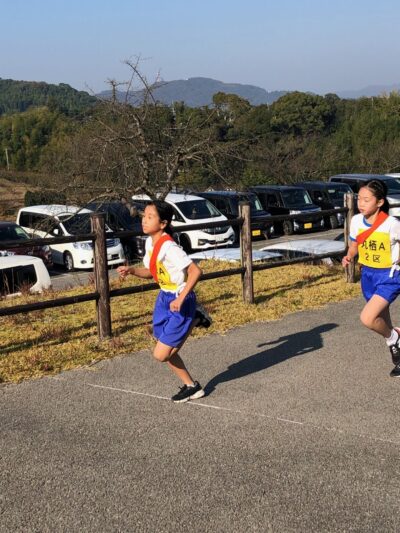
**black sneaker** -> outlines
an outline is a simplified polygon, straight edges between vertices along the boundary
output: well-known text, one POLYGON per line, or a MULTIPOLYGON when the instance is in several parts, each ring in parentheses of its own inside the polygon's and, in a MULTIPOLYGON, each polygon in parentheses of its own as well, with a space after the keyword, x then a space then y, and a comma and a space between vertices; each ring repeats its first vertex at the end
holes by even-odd
POLYGON ((205 393, 200 384, 196 380, 193 386, 184 385, 177 394, 172 397, 171 400, 176 403, 181 403, 186 402, 190 400, 198 399, 204 396, 205 393))
POLYGON ((400 363, 396 365, 390 373, 390 376, 393 377, 400 377, 400 363))
POLYGON ((196 326, 199 327, 209 328, 210 327, 212 323, 212 319, 202 305, 196 302, 196 306, 195 319, 198 319, 196 326))

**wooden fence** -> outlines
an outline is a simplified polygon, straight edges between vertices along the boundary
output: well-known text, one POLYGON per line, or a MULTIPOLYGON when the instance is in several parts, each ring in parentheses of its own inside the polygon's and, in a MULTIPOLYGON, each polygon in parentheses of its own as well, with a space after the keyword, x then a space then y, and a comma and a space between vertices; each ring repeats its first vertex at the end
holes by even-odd
MULTIPOLYGON (((44 239, 32 239, 24 241, 24 245, 38 245, 85 241, 93 241, 95 290, 91 293, 8 307, 0 308, 0 316, 6 316, 38 310, 63 306, 90 301, 96 302, 98 336, 102 340, 112 336, 112 327, 110 305, 111 298, 159 289, 158 283, 149 283, 138 286, 110 290, 107 259, 106 239, 111 237, 132 236, 137 236, 142 233, 130 231, 106 233, 104 215, 100 213, 91 214, 92 222, 92 232, 88 234, 44 239)), ((242 202, 239 207, 239 217, 228 222, 230 226, 240 226, 240 251, 241 267, 203 274, 201 281, 215 279, 240 274, 242 279, 243 300, 249 304, 254 304, 253 272, 287 265, 314 261, 318 259, 344 256, 346 244, 342 251, 258 264, 253 264, 252 257, 252 237, 250 207, 249 202, 242 202)), ((319 213, 324 216, 332 214, 346 213, 345 232, 345 241, 347 243, 351 217, 354 212, 354 194, 345 194, 345 207, 338 209, 324 210, 319 213)), ((180 233, 198 229, 221 227, 221 221, 211 223, 187 225, 174 228, 174 232, 180 233)), ((298 214, 294 215, 270 215, 256 221, 279 221, 297 219, 307 219, 307 215, 298 214)), ((21 245, 21 241, 9 241, 0 244, 0 249, 10 249, 21 245)), ((354 263, 347 268, 346 277, 348 282, 354 282, 354 263)))

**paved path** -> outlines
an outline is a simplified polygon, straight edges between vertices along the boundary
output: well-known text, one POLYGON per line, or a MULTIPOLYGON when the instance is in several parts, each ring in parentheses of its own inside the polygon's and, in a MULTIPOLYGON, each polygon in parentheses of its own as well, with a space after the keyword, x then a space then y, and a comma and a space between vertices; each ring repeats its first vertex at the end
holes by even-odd
MULTIPOLYGON (((209 392, 204 399, 180 406, 168 401, 177 384, 166 367, 153 361, 147 351, 104 362, 90 368, 63 373, 59 376, 0 388, 0 532, 267 532, 400 532, 400 382, 387 377, 391 368, 390 357, 381 340, 360 328, 357 317, 362 303, 359 299, 318 310, 293 314, 283 320, 270 323, 256 323, 233 330, 225 336, 216 335, 188 342, 183 352, 188 365, 209 392)), ((399 306, 395 306, 395 315, 399 316, 399 306)))

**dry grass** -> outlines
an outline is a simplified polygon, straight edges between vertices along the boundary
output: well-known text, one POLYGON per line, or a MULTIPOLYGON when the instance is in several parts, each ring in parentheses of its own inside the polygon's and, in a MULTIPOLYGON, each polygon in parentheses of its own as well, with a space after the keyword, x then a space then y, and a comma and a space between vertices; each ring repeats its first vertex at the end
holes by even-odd
MULTIPOLYGON (((95 361, 123 354, 131 353, 150 346, 152 341, 149 329, 153 305, 156 293, 151 292, 112 299, 113 339, 99 343, 97 336, 95 317, 95 304, 91 302, 0 318, 0 382, 16 382, 91 364, 95 361)), ((242 302, 242 293, 240 275, 200 283, 196 290, 199 299, 213 316, 214 322, 210 330, 195 329, 194 337, 198 337, 215 332, 223 333, 231 328, 251 322, 275 320, 295 311, 320 307, 329 303, 352 298, 360 293, 358 284, 345 284, 342 268, 338 267, 303 265, 294 265, 255 273, 254 278, 256 305, 247 305, 242 302)), ((47 292, 40 299, 49 299, 91 291, 92 287, 80 287, 63 293, 47 292)), ((21 298, 1 301, 1 306, 7 306, 32 301, 35 297, 26 295, 21 298)), ((202 266, 205 271, 213 271, 232 267, 220 262, 208 262, 202 266)), ((114 281, 113 286, 140 284, 140 280, 130 278, 124 282, 114 281)))

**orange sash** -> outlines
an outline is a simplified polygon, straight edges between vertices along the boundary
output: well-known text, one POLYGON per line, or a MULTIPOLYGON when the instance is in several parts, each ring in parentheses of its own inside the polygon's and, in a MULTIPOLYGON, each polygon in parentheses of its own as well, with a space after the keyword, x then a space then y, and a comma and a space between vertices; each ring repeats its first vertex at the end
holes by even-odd
POLYGON ((363 244, 368 237, 387 219, 389 215, 386 213, 382 211, 380 211, 375 221, 372 225, 371 227, 357 235, 356 240, 359 245, 363 244))
POLYGON ((149 269, 155 281, 158 282, 157 267, 157 260, 161 247, 165 242, 174 240, 170 235, 166 234, 161 236, 154 246, 150 259, 149 269))

